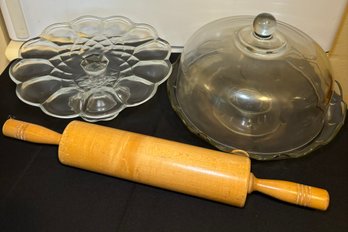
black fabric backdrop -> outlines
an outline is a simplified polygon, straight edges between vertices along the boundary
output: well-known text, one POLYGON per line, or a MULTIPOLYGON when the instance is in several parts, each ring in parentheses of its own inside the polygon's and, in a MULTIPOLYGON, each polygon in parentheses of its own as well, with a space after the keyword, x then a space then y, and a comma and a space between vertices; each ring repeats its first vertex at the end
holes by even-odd
MULTIPOLYGON (((250 194, 243 209, 135 183, 62 165, 57 160, 57 146, 33 144, 0 136, 0 231, 84 231, 191 231, 220 231, 331 231, 348 231, 348 126, 346 123, 335 139, 329 144, 302 158, 278 161, 262 162, 252 161, 252 170, 259 178, 274 178, 288 180, 328 189, 332 198, 328 211, 324 212, 308 209, 281 202, 258 193, 250 194)), ((189 132, 172 109, 169 103, 166 91, 166 85, 162 84, 154 98, 142 105, 124 110, 116 119, 98 124, 204 147, 213 148, 189 132)), ((0 125, 11 115, 18 119, 42 125, 61 133, 70 120, 51 117, 44 114, 40 109, 21 102, 15 95, 15 84, 10 80, 7 68, 0 77, 0 125)))

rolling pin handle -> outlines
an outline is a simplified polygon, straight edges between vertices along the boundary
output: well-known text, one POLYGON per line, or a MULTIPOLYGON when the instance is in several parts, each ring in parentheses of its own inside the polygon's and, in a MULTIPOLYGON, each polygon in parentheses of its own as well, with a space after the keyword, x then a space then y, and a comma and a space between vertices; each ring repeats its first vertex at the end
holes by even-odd
POLYGON ((60 141, 61 137, 61 134, 41 126, 17 120, 11 118, 7 120, 6 121, 3 126, 2 131, 4 135, 10 137, 25 141, 37 143, 50 144, 58 145, 60 141))
POLYGON ((250 175, 248 193, 255 191, 257 191, 286 202, 302 206, 320 210, 324 211, 328 208, 329 202, 329 195, 327 191, 323 189, 309 186, 287 181, 278 180, 258 179, 251 173, 250 175))

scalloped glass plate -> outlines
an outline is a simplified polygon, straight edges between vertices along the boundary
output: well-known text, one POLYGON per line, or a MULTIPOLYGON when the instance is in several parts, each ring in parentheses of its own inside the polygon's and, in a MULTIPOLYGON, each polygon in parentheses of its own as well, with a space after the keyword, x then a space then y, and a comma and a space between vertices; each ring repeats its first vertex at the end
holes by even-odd
POLYGON ((67 23, 54 24, 46 28, 39 37, 29 40, 23 44, 19 52, 20 58, 11 65, 9 73, 12 80, 17 84, 16 91, 17 96, 24 102, 31 105, 40 107, 46 114, 61 118, 72 118, 80 116, 87 121, 110 120, 114 118, 125 108, 140 105, 155 95, 158 86, 168 78, 172 70, 172 66, 169 60, 171 47, 168 42, 158 37, 156 30, 147 24, 134 23, 127 18, 118 16, 103 18, 91 16, 84 16, 67 23))

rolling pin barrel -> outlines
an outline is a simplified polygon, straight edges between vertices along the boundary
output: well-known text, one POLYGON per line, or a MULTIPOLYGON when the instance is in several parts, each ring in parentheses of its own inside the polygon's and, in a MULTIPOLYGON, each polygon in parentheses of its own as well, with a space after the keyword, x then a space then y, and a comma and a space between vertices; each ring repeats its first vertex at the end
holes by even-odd
POLYGON ((76 121, 68 125, 63 134, 59 146, 59 160, 64 164, 134 181, 213 200, 242 207, 247 197, 248 180, 250 173, 250 161, 247 157, 236 156, 175 142, 138 134, 76 121))
POLYGON ((152 137, 77 121, 73 121, 67 126, 62 135, 42 127, 12 119, 10 119, 3 125, 3 135, 33 142, 40 142, 52 144, 59 144, 59 159, 63 164, 104 174, 188 194, 240 207, 244 206, 247 194, 253 191, 258 191, 287 202, 326 211, 329 203, 329 196, 326 190, 285 181, 257 179, 250 171, 250 158, 234 155, 152 137))

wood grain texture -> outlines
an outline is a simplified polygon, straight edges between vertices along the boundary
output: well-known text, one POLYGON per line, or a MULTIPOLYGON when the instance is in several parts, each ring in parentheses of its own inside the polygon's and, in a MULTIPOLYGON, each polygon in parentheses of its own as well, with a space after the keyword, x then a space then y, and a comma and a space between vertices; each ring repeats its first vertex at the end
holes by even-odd
POLYGON ((339 81, 343 89, 343 93, 344 99, 347 104, 348 100, 348 5, 345 11, 345 13, 343 18, 332 49, 329 54, 329 58, 332 66, 333 75, 335 79, 339 81))
POLYGON ((64 164, 101 173, 167 189, 241 207, 244 205, 247 196, 248 178, 250 174, 250 158, 239 156, 234 156, 224 153, 152 137, 76 121, 69 124, 63 134, 59 147, 59 160, 64 164))

